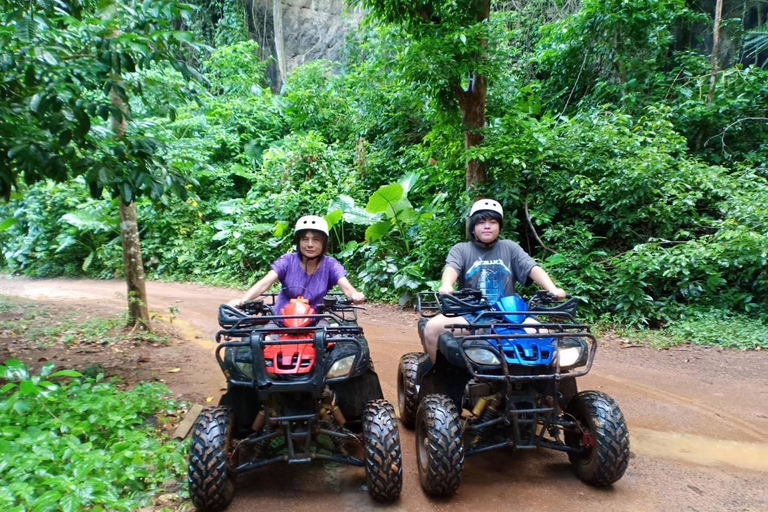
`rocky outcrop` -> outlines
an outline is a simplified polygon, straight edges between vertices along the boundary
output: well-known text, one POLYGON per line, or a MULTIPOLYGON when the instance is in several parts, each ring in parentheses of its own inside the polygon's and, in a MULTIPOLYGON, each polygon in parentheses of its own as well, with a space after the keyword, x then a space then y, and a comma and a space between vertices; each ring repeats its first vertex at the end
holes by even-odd
POLYGON ((351 10, 344 0, 284 0, 282 3, 285 47, 287 68, 289 72, 297 66, 309 61, 320 59, 339 60, 345 43, 347 33, 358 26, 362 18, 362 13, 351 10))
MULTIPOLYGON (((345 0, 281 0, 283 44, 285 59, 285 70, 289 73, 298 66, 307 62, 319 59, 325 59, 337 61, 342 58, 347 35, 358 27, 364 14, 357 9, 349 6, 345 0)), ((252 31, 262 47, 278 59, 275 42, 274 11, 275 0, 253 0, 249 6, 252 31)), ((273 83, 279 89, 278 65, 270 66, 270 72, 273 83)))

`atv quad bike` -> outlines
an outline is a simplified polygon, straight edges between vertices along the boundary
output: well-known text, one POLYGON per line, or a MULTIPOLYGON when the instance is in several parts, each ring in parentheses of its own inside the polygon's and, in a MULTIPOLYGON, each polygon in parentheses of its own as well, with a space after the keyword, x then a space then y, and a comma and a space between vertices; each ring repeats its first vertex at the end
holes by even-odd
POLYGON ((218 407, 204 411, 198 416, 193 432, 189 456, 188 477, 191 498, 198 511, 217 511, 225 509, 233 498, 238 474, 279 462, 296 463, 324 460, 365 467, 368 491, 374 500, 385 501, 398 498, 402 487, 402 468, 400 443, 394 408, 383 397, 378 377, 373 370, 366 339, 357 323, 357 311, 344 297, 327 296, 318 313, 302 298, 294 299, 276 316, 273 310, 275 295, 268 295, 267 300, 251 301, 241 306, 243 311, 227 305, 220 306, 216 357, 229 383, 218 407))
POLYGON ((430 496, 450 496, 457 490, 462 476, 464 457, 499 448, 529 449, 543 447, 566 452, 577 476, 588 484, 605 487, 620 479, 627 468, 629 457, 629 436, 625 420, 616 402, 605 393, 594 391, 578 392, 576 380, 590 371, 598 343, 587 326, 574 321, 578 300, 572 299, 557 306, 546 292, 538 292, 527 305, 520 297, 506 297, 491 306, 479 291, 465 290, 451 294, 419 293, 417 307, 420 314, 419 333, 423 344, 426 321, 438 313, 448 316, 464 316, 472 319, 468 325, 448 325, 451 331, 439 335, 436 361, 433 365, 426 353, 408 353, 401 357, 398 370, 398 403, 400 420, 405 427, 416 429, 417 466, 422 487, 430 496))

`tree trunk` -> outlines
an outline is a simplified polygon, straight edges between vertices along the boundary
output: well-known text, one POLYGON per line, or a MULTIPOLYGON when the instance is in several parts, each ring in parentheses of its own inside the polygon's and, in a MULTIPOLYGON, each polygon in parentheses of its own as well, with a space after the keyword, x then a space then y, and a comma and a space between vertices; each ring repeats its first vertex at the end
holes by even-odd
POLYGON ((710 106, 714 98, 718 69, 719 65, 718 58, 720 47, 720 28, 722 17, 723 0, 716 0, 715 15, 713 34, 713 45, 711 59, 712 68, 711 72, 709 92, 707 98, 707 106, 710 106))
POLYGON ((285 53, 281 0, 273 0, 273 13, 274 35, 275 45, 278 67, 278 89, 281 87, 286 78, 287 72, 287 67, 285 53))
MULTIPOLYGON (((475 75, 466 90, 458 86, 456 93, 461 110, 465 133, 465 150, 482 144, 483 139, 483 130, 485 123, 485 109, 487 93, 487 85, 484 75, 475 75)), ((467 190, 479 183, 485 183, 487 178, 485 165, 481 160, 473 159, 467 162, 466 169, 466 184, 467 190)))
POLYGON ((143 262, 138 227, 135 202, 126 205, 121 198, 119 202, 120 216, 120 224, 122 239, 124 268, 128 293, 128 324, 149 330, 150 326, 143 262))
MULTIPOLYGON (((145 282, 145 277, 137 221, 135 202, 126 205, 121 197, 119 202, 124 268, 128 292, 128 324, 150 331, 150 322, 145 282)), ((112 120, 112 126, 115 132, 115 136, 118 140, 124 137, 127 127, 127 107, 122 99, 113 88, 110 93, 111 103, 125 114, 121 119, 113 115, 112 120)))
MULTIPOLYGON (((470 79, 469 84, 466 90, 458 86, 454 89, 461 109, 465 133, 465 150, 481 144, 484 137, 482 131, 485 125, 485 111, 487 95, 487 82, 485 76, 481 74, 474 74, 470 79)), ((476 185, 487 181, 486 167, 483 161, 475 159, 468 161, 466 167, 466 186, 469 190, 476 185)), ((475 0, 474 5, 475 14, 478 23, 482 23, 490 17, 491 0, 475 0)), ((487 40, 480 40, 483 48, 487 46, 487 40)), ((478 62, 483 58, 483 54, 477 54, 478 62)))

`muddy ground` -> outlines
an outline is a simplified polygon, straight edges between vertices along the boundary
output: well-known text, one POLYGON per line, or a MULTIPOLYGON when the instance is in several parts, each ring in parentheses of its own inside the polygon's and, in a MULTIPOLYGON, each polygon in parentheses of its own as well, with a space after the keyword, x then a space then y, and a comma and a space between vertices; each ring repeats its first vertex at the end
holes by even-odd
MULTIPOLYGON (((663 350, 634 346, 612 337, 602 338, 592 372, 581 380, 580 389, 599 389, 617 399, 630 427, 632 459, 625 477, 610 488, 594 489, 576 479, 564 454, 541 450, 534 452, 496 451, 467 459, 462 486, 451 500, 431 500, 422 493, 416 472, 413 433, 401 428, 404 462, 404 489, 400 500, 390 505, 374 505, 366 495, 363 469, 318 463, 294 466, 274 466, 240 477, 238 491, 229 511, 272 510, 314 511, 320 507, 326 510, 459 511, 463 510, 574 511, 768 511, 768 443, 764 437, 768 426, 768 353, 742 352, 687 346, 663 350)), ((213 356, 217 305, 242 294, 236 290, 172 283, 148 283, 150 307, 159 315, 174 316, 175 335, 165 344, 152 344, 93 347, 55 345, 44 349, 28 349, 0 340, 0 360, 12 356, 38 364, 47 359, 68 367, 84 367, 95 362, 130 382, 138 380, 163 380, 180 398, 205 405, 215 404, 226 385, 213 356)), ((50 314, 85 318, 89 315, 116 314, 125 307, 125 284, 118 281, 0 279, 0 293, 37 300, 50 314)), ((416 314, 385 305, 367 305, 360 317, 386 398, 396 402, 396 369, 400 354, 421 349, 415 331, 416 314)))

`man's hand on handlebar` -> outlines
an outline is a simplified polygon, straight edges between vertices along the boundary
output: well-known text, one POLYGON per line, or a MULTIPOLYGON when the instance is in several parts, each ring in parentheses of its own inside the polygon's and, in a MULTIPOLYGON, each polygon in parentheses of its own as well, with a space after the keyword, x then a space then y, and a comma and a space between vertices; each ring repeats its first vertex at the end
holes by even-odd
POLYGON ((454 290, 454 289, 453 285, 446 285, 444 284, 439 287, 438 292, 440 295, 447 294, 453 294, 454 290))
POLYGON ((566 293, 563 289, 559 288, 553 288, 555 289, 548 290, 549 295, 554 299, 559 301, 567 298, 567 294, 566 293))
POLYGON ((351 299, 354 304, 360 304, 364 302, 365 302, 365 295, 362 293, 357 291, 352 294, 351 299))

